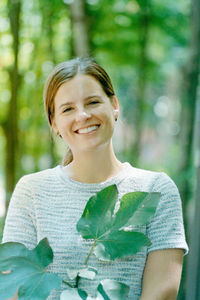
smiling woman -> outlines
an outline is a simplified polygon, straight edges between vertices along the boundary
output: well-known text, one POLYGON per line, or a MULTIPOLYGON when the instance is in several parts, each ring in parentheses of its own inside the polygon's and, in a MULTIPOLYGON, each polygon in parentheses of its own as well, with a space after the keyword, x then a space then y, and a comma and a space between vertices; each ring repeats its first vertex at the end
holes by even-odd
POLYGON ((82 182, 100 182, 119 172, 123 165, 118 161, 114 153, 111 140, 114 128, 114 122, 117 118, 119 113, 119 107, 117 98, 114 92, 110 78, 103 68, 91 59, 82 59, 78 58, 73 60, 62 63, 57 66, 50 75, 47 81, 44 94, 45 105, 50 125, 54 130, 66 143, 69 147, 68 152, 64 159, 65 171, 75 180, 82 182), (108 157, 109 164, 105 163, 103 157, 108 157), (94 171, 94 165, 98 169, 98 173, 94 171))
MULTIPOLYGON (((70 149, 62 165, 36 173, 27 175, 21 178, 16 187, 11 200, 4 229, 3 242, 14 241, 22 243, 28 248, 33 249, 41 239, 47 237, 54 253, 54 262, 47 267, 47 271, 58 274, 65 281, 70 281, 67 274, 66 269, 72 269, 79 270, 86 258, 91 247, 91 240, 82 240, 76 229, 76 225, 82 214, 88 199, 96 193, 110 185, 116 184, 119 194, 116 209, 124 193, 139 191, 144 192, 160 192, 161 196, 156 212, 152 219, 145 226, 137 226, 135 230, 147 235, 152 244, 136 254, 126 258, 108 262, 96 260, 95 256, 91 256, 89 264, 98 269, 98 273, 92 283, 82 277, 79 281, 79 287, 93 296, 100 281, 105 278, 120 281, 130 286, 129 300, 175 300, 178 290, 181 276, 183 255, 189 251, 185 238, 182 214, 181 200, 176 186, 169 176, 164 173, 140 169, 132 166, 127 162, 123 163, 119 161, 115 154, 112 143, 112 135, 119 112, 119 104, 108 75, 103 68, 90 58, 77 58, 57 65, 48 78, 44 92, 45 108, 50 126, 64 141, 70 149)), ((47 300, 58 300, 62 291, 67 287, 63 284, 61 289, 53 291, 47 300)))

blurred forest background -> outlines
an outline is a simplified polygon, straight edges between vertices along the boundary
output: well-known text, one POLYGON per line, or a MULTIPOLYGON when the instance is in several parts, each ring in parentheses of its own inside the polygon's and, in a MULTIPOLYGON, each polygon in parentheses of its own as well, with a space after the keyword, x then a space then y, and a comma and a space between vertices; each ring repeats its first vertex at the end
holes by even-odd
POLYGON ((44 83, 49 73, 56 64, 76 56, 92 56, 105 68, 112 79, 116 93, 120 102, 120 117, 117 123, 113 140, 117 156, 123 161, 128 161, 135 167, 166 172, 177 183, 182 199, 185 227, 189 246, 195 239, 195 262, 185 257, 183 275, 178 299, 200 299, 200 288, 197 282, 200 282, 200 259, 200 231, 196 223, 194 239, 192 235, 196 211, 200 212, 198 199, 200 194, 198 183, 200 171, 200 112, 199 108, 200 90, 199 73, 200 51, 200 0, 55 0, 0 0, 0 7, 0 241, 10 197, 17 181, 22 175, 49 168, 61 163, 65 148, 60 138, 53 136, 50 130, 44 113, 42 96, 44 83), (189 296, 191 272, 196 285, 194 297, 189 296), (196 274, 192 267, 198 265, 196 274))

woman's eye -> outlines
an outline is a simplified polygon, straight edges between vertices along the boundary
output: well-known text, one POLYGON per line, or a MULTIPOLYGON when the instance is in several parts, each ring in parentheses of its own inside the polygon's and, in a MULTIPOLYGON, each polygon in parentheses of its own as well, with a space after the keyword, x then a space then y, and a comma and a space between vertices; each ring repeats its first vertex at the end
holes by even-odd
POLYGON ((93 100, 95 101, 92 101, 88 104, 96 104, 100 102, 97 100, 93 100))
POLYGON ((66 108, 62 111, 64 112, 68 112, 72 110, 72 108, 70 107, 66 108))

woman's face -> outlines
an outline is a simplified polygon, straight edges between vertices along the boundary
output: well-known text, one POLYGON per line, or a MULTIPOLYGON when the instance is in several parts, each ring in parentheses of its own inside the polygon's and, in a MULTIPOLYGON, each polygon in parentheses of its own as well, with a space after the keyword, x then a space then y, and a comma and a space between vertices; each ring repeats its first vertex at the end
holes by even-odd
POLYGON ((76 76, 60 86, 54 98, 55 112, 52 124, 53 129, 62 136, 63 140, 68 144, 73 154, 82 151, 91 151, 110 143, 114 128, 115 119, 118 115, 119 108, 117 99, 115 96, 111 99, 106 95, 98 81, 91 76, 85 75, 76 75, 76 76))

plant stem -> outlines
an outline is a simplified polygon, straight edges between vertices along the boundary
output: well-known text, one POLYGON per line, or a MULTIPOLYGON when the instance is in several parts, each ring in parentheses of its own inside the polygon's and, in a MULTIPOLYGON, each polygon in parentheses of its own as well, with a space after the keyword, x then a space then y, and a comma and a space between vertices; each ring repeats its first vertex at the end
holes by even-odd
MULTIPOLYGON (((76 281, 75 285, 72 285, 64 280, 62 280, 65 284, 72 288, 78 288, 79 280, 80 280, 80 276, 78 274, 76 277, 76 281)), ((84 262, 84 265, 87 265, 87 263, 96 245, 97 241, 95 240, 91 248, 89 253, 86 258, 84 262)))
POLYGON ((73 288, 75 287, 68 282, 64 280, 61 281, 70 287, 73 288))
POLYGON ((84 262, 84 265, 87 265, 87 263, 96 245, 97 241, 95 240, 91 248, 89 253, 84 262))
POLYGON ((76 277, 76 281, 75 288, 78 288, 79 280, 80 280, 80 276, 78 274, 76 277))

